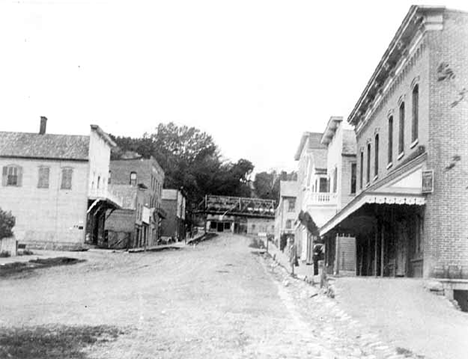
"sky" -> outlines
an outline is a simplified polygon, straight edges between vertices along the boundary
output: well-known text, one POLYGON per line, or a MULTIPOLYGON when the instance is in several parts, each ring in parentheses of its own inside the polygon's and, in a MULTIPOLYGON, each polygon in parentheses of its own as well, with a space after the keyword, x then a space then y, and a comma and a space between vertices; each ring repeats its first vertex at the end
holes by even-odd
MULTIPOLYGON (((293 158, 305 131, 322 132, 330 116, 348 116, 407 12, 411 4, 441 5, 433 1, 374 1, 236 0, 106 1, 50 0, 0 1, 0 131, 38 132, 40 115, 48 118, 47 133, 89 134, 89 124, 96 124, 113 135, 138 137, 153 132, 159 123, 174 122, 179 125, 193 126, 212 135, 225 160, 235 162, 242 157, 254 163, 256 172, 275 170, 296 170, 297 164, 293 158)), ((443 3, 446 7, 468 11, 468 1, 454 0, 443 3)))

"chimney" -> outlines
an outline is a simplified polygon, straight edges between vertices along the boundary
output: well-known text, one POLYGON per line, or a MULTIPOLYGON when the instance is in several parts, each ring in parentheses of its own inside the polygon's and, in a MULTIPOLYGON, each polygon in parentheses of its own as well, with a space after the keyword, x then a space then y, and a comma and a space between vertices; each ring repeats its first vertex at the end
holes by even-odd
POLYGON ((43 116, 41 116, 40 125, 40 127, 39 134, 44 135, 46 132, 47 118, 43 116))

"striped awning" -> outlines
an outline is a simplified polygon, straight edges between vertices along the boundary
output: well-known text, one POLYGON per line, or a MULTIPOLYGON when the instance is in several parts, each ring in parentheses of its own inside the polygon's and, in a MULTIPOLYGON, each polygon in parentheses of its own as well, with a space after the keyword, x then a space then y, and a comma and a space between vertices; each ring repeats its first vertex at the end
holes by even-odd
POLYGON ((425 205, 426 201, 424 195, 410 194, 385 193, 377 192, 365 192, 358 196, 333 217, 325 224, 320 229, 320 236, 324 235, 331 230, 356 211, 366 204, 385 204, 408 205, 425 205))

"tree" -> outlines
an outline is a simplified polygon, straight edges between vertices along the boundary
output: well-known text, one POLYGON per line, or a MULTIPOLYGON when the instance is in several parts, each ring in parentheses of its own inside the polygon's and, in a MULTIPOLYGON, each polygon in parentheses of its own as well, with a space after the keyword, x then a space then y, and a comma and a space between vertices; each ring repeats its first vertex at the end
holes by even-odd
POLYGON ((167 124, 159 124, 154 134, 144 134, 142 138, 112 137, 119 147, 113 154, 112 158, 119 158, 125 155, 126 151, 134 151, 146 158, 153 156, 165 171, 165 188, 183 188, 189 202, 195 205, 199 203, 206 194, 213 194, 235 196, 250 196, 250 189, 248 185, 248 178, 254 167, 250 161, 241 158, 237 163, 223 162, 218 148, 210 135, 194 127, 178 126, 172 122, 167 124))
POLYGON ((8 238, 13 236, 13 232, 12 230, 15 225, 15 217, 9 212, 3 211, 0 207, 0 239, 4 238, 8 238))
POLYGON ((278 174, 275 170, 271 172, 261 172, 256 174, 254 181, 254 185, 255 195, 259 198, 276 200, 278 203, 280 196, 280 181, 293 181, 297 180, 297 176, 296 172, 287 173, 286 171, 282 171, 278 174))

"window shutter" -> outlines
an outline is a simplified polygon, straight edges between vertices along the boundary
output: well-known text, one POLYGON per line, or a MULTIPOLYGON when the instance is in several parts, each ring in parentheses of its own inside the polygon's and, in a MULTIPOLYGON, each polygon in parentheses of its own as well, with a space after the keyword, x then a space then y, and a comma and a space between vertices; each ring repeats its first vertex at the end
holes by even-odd
POLYGON ((17 174, 18 178, 17 182, 17 186, 20 187, 22 186, 22 167, 17 167, 17 174))
POLYGON ((7 184, 7 179, 8 167, 4 166, 2 170, 2 186, 6 186, 7 184))

